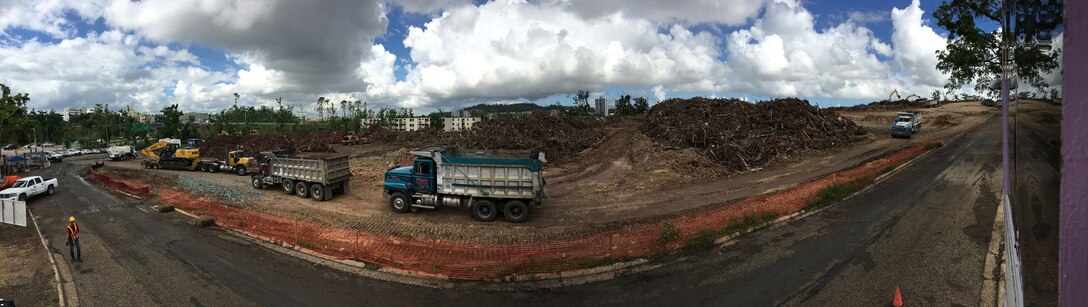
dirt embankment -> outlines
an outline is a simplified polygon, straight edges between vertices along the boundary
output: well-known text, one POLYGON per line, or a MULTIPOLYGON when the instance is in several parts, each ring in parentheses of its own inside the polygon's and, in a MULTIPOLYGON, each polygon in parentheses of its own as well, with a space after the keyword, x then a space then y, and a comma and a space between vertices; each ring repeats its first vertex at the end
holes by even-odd
POLYGON ((282 149, 295 149, 305 152, 335 152, 331 144, 339 142, 339 137, 333 133, 305 132, 295 132, 291 133, 270 133, 252 136, 248 135, 238 136, 233 135, 223 136, 213 136, 205 140, 198 146, 202 156, 207 157, 223 158, 230 151, 242 149, 251 155, 266 151, 282 149))
POLYGON ((51 265, 46 257, 48 256, 36 232, 33 224, 23 227, 4 224, 0 224, 0 271, 0 296, 8 300, 14 300, 20 306, 41 306, 56 305, 57 291, 54 285, 53 272, 51 265))

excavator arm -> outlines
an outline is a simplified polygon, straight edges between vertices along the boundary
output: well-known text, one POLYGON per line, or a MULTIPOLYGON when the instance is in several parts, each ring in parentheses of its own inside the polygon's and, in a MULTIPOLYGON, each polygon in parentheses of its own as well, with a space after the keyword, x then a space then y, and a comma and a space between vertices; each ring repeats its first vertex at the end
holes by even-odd
POLYGON ((893 90, 889 95, 886 101, 890 101, 889 102, 893 101, 892 98, 894 95, 896 98, 900 98, 901 97, 897 89, 893 89, 893 90))
POLYGON ((168 142, 163 141, 159 141, 141 150, 139 153, 153 160, 157 160, 162 158, 155 152, 166 147, 172 144, 168 142))

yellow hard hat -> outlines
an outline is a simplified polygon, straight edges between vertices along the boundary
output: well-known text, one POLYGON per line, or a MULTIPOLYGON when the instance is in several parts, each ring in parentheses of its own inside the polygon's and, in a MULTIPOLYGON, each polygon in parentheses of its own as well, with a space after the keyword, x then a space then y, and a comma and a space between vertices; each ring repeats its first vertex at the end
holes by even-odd
POLYGON ((75 220, 74 216, 71 216, 69 219, 70 222, 74 222, 75 220))

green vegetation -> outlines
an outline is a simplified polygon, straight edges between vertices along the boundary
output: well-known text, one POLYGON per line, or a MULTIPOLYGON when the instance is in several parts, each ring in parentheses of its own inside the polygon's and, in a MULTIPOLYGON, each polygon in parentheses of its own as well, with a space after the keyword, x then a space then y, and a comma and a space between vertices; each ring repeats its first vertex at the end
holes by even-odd
POLYGON ((826 187, 818 192, 816 197, 807 204, 805 208, 808 209, 815 209, 824 207, 835 203, 844 199, 848 196, 861 190, 875 178, 875 176, 868 176, 841 183, 834 183, 826 187))
POLYGON ((649 107, 646 98, 642 97, 634 98, 634 102, 632 105, 632 97, 629 95, 622 95, 615 101, 615 115, 625 116, 643 114, 647 112, 649 107))
POLYGON ((898 165, 892 165, 885 167, 885 168, 878 172, 876 176, 880 176, 889 173, 894 170, 897 166, 898 165))
POLYGON ((692 255, 712 249, 715 245, 714 242, 717 236, 717 233, 710 231, 703 231, 687 239, 684 246, 681 250, 681 255, 692 255))
POLYGON ((666 246, 669 243, 678 240, 680 237, 680 233, 678 229, 676 229, 674 224, 670 222, 666 224, 661 231, 659 238, 659 242, 662 247, 666 246))
POLYGON ((938 60, 937 68, 950 76, 946 89, 955 89, 973 83, 978 92, 993 92, 989 87, 990 81, 999 79, 1002 72, 1002 46, 1007 46, 1010 72, 1043 93, 1049 87, 1043 75, 1057 69, 1061 50, 1050 50, 1048 43, 1054 32, 1063 28, 1063 1, 1033 1, 1017 2, 1006 18, 1001 12, 1002 0, 967 1, 951 0, 942 3, 932 14, 939 27, 947 30, 947 48, 937 52, 938 60), (1005 31, 994 30, 986 31, 982 27, 991 28, 995 25, 1014 25, 1005 31))

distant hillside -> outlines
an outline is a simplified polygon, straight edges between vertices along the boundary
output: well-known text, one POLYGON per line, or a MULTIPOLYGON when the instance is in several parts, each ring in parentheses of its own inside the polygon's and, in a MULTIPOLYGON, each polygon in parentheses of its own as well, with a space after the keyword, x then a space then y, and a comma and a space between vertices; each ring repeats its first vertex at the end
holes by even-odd
POLYGON ((497 113, 520 112, 543 110, 562 109, 562 106, 542 106, 531 103, 516 103, 514 104, 480 104, 464 108, 464 110, 473 112, 474 113, 497 113))

